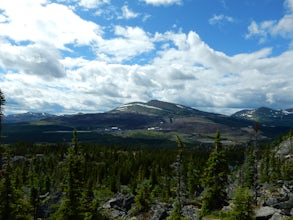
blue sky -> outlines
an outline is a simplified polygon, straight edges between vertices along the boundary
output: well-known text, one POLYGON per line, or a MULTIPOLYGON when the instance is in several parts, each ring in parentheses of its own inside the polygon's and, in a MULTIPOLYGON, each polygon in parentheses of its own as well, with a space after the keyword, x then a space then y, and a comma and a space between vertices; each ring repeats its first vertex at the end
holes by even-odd
POLYGON ((133 101, 147 101, 154 99, 178 103, 203 110, 229 114, 241 109, 265 106, 277 109, 293 108, 293 49, 293 0, 245 0, 241 1, 229 0, 140 0, 134 1, 98 0, 0 0, 0 87, 7 99, 5 114, 29 111, 63 114, 82 112, 103 112, 133 101))

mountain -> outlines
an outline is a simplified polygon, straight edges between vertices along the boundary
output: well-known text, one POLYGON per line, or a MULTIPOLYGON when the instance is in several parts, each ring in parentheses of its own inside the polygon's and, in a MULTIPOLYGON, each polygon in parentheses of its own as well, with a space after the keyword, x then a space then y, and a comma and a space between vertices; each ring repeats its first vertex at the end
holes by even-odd
POLYGON ((50 117, 54 116, 53 115, 46 113, 41 113, 27 112, 25 113, 18 114, 14 114, 8 115, 3 117, 3 122, 6 123, 13 123, 28 122, 37 121, 50 117))
POLYGON ((123 105, 109 112, 114 113, 120 113, 125 112, 142 114, 151 115, 158 115, 165 116, 170 115, 168 116, 177 115, 185 116, 192 115, 205 115, 210 114, 192 108, 177 104, 171 103, 156 100, 152 100, 146 103, 142 102, 134 102, 123 105))
POLYGON ((73 129, 79 130, 79 139, 87 142, 104 143, 108 142, 112 144, 117 140, 117 144, 125 143, 127 146, 131 142, 138 144, 147 143, 153 146, 155 141, 157 146, 170 145, 170 141, 174 141, 174 135, 179 134, 184 141, 188 143, 193 143, 197 142, 206 143, 212 143, 214 139, 214 135, 217 130, 221 132, 224 142, 231 144, 245 143, 250 141, 254 138, 253 127, 255 119, 266 118, 266 126, 260 125, 259 140, 271 139, 276 137, 293 127, 286 121, 282 120, 281 114, 285 117, 293 116, 290 110, 277 112, 266 108, 261 108, 257 110, 247 110, 236 113, 232 117, 219 114, 211 113, 197 110, 183 105, 156 100, 152 100, 148 102, 134 102, 125 104, 108 112, 100 113, 81 114, 57 116, 40 113, 29 113, 11 116, 9 120, 4 120, 3 136, 5 136, 4 141, 11 142, 23 140, 42 142, 70 141, 73 129))
POLYGON ((278 126, 293 127, 293 109, 279 110, 275 110, 270 108, 264 107, 260 107, 260 108, 249 110, 244 110, 234 113, 231 117, 235 118, 248 120, 252 121, 256 121, 265 125, 270 126, 278 126))

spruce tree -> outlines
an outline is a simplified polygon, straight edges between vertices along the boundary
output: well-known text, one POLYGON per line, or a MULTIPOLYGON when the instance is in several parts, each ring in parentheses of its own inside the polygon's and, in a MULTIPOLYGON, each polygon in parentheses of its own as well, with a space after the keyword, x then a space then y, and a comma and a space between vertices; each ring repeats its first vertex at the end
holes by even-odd
POLYGON ((202 202, 202 207, 200 215, 202 217, 209 212, 222 208, 226 204, 227 194, 226 189, 228 178, 227 179, 229 168, 228 170, 228 165, 225 154, 220 139, 220 133, 221 132, 217 131, 215 140, 214 144, 214 148, 208 159, 204 172, 202 179, 202 184, 205 190, 203 195, 202 202))
POLYGON ((4 95, 1 90, 0 88, 0 142, 1 144, 2 134, 2 122, 3 112, 3 108, 5 104, 6 101, 4 95))
POLYGON ((253 193, 249 188, 245 187, 240 187, 235 191, 235 196, 232 202, 233 203, 232 210, 230 211, 226 214, 222 214, 225 215, 222 219, 227 220, 250 220, 254 219, 253 216, 253 202, 254 198, 253 193))
POLYGON ((65 220, 76 219, 74 220, 84 219, 84 211, 82 199, 82 194, 84 183, 83 172, 84 158, 81 154, 79 150, 79 146, 77 136, 77 132, 76 129, 73 133, 72 147, 69 148, 68 152, 68 156, 66 162, 66 173, 67 171, 65 187, 66 185, 65 193, 65 197, 59 209, 56 214, 56 218, 65 220))

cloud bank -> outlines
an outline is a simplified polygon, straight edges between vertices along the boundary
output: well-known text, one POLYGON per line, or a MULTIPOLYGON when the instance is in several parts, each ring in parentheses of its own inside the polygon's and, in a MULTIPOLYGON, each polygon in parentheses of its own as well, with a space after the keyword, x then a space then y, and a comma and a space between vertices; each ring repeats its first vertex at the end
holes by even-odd
MULTIPOLYGON (((6 111, 11 113, 21 111, 44 111, 54 113, 98 112, 107 111, 121 104, 133 101, 145 101, 156 99, 179 103, 198 108, 215 109, 225 109, 225 113, 230 113, 226 109, 252 108, 262 106, 286 108, 292 107, 293 94, 291 90, 293 86, 293 76, 289 70, 293 70, 293 53, 290 49, 276 56, 272 56, 272 48, 266 48, 248 53, 243 53, 230 56, 220 51, 215 50, 202 40, 196 31, 171 31, 150 33, 140 26, 126 26, 115 24, 106 26, 80 17, 76 11, 78 6, 89 10, 96 9, 110 3, 110 1, 70 1, 75 3, 74 7, 59 3, 54 3, 44 0, 28 0, 24 1, 4 0, 0 3, 1 14, 0 19, 0 86, 8 101, 6 111), (88 55, 84 56, 77 50, 86 50, 88 55), (20 4, 19 10, 15 10, 15 3, 20 4), (63 15, 59 18, 56 14, 63 15)), ((283 17, 276 21, 252 22, 248 28, 247 38, 257 37, 261 39, 270 35, 277 35, 287 39, 292 33, 291 27, 293 8, 293 0, 285 1, 286 11, 283 17)), ((145 0, 145 3, 157 6, 183 3, 176 0, 145 0)), ((139 14, 130 10, 127 6, 123 6, 122 11, 125 19, 136 18, 139 14)), ((223 20, 230 21, 229 17, 218 15, 211 18, 209 22, 215 24, 223 20)))

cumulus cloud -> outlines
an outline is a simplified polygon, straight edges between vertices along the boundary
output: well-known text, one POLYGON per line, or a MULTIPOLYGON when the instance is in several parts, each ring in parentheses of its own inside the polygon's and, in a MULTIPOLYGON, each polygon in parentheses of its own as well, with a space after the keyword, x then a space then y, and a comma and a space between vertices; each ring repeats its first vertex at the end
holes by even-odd
MULTIPOLYGON (((22 109, 33 111, 39 110, 62 113, 91 112, 107 111, 121 104, 133 101, 147 101, 151 99, 159 99, 184 104, 198 108, 207 107, 211 110, 215 108, 250 108, 262 106, 281 107, 292 107, 293 94, 292 89, 293 75, 287 72, 293 69, 293 51, 284 52, 277 56, 272 56, 272 48, 264 48, 256 52, 238 54, 231 56, 210 47, 195 31, 183 32, 168 31, 163 33, 149 33, 141 27, 135 26, 110 25, 106 27, 102 27, 90 21, 86 21, 80 18, 75 11, 64 5, 59 4, 44 0, 28 0, 24 1, 8 0, 0 0, 0 9, 1 13, 0 22, 1 37, 0 46, 0 87, 8 100, 6 110, 12 112, 22 109), (95 53, 96 57, 92 58, 84 57, 72 51, 78 46, 95 53), (147 54, 152 56, 146 64, 131 64, 131 60, 147 54), (56 17, 57 13, 62 15, 62 19, 56 17), (109 31, 107 37, 104 36, 104 31, 109 31)), ((292 13, 293 0, 287 0, 285 5, 287 9, 286 15, 278 21, 269 21, 261 23, 251 22, 251 35, 265 38, 273 34, 287 37, 290 32, 290 17, 292 13)), ((157 1, 153 0, 144 2, 155 5, 176 4, 183 3, 179 1, 157 1)), ((90 10, 94 6, 94 1, 78 1, 90 10)), ((217 23, 228 18, 217 14, 211 21, 217 23)), ((124 17, 134 17, 133 13, 126 5, 124 17)), ((109 1, 98 1, 103 4, 109 1)), ((75 4, 79 2, 72 0, 75 4)))
POLYGON ((103 32, 99 25, 92 22, 83 20, 68 7, 64 5, 53 3, 49 3, 45 0, 29 0, 25 1, 9 0, 0 1, 0 9, 2 9, 7 21, 3 23, 0 23, 1 35, 20 43, 28 41, 33 42, 47 42, 60 49, 66 49, 66 44, 83 45, 88 45, 100 39, 100 36, 103 32), (62 19, 58 16, 55 14, 62 15, 62 19))
POLYGON ((293 0, 285 0, 284 5, 286 12, 284 16, 278 20, 269 20, 260 22, 252 21, 248 28, 248 33, 246 34, 246 38, 259 37, 259 42, 262 43, 266 41, 269 36, 279 36, 283 38, 291 39, 293 36, 293 0))
POLYGON ((64 77, 66 74, 64 69, 58 60, 59 56, 58 51, 56 51, 54 47, 50 47, 49 45, 38 45, 18 46, 14 46, 8 43, 0 45, 0 66, 5 69, 17 69, 22 72, 29 74, 37 75, 45 79, 58 78, 64 77))
POLYGON ((143 0, 146 4, 150 4, 156 6, 166 5, 181 4, 182 2, 182 0, 143 0))
POLYGON ((138 27, 129 27, 115 26, 114 32, 116 37, 112 39, 106 39, 100 42, 97 48, 97 54, 102 55, 100 54, 105 54, 107 58, 103 58, 109 61, 120 62, 126 60, 143 53, 148 52, 154 49, 154 46, 152 40, 144 30, 138 27))

